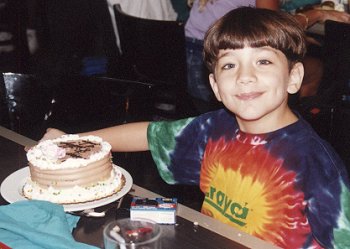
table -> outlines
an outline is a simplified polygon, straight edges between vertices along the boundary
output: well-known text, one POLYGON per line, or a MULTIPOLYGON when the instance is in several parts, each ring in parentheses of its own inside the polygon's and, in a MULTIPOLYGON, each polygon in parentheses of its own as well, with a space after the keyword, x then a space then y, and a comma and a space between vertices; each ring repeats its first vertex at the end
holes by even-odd
MULTIPOLYGON (((179 204, 177 212, 176 225, 162 225, 162 247, 174 249, 193 249, 211 249, 236 248, 240 249, 251 248, 267 249, 276 247, 264 241, 235 229, 186 206, 179 204)), ((97 246, 103 249, 103 241, 102 232, 103 228, 106 224, 114 219, 128 217, 131 198, 137 196, 150 198, 161 196, 133 183, 131 191, 122 198, 120 205, 118 201, 96 209, 96 211, 104 210, 110 208, 106 213, 105 217, 101 218, 81 217, 73 233, 74 238, 78 241, 97 246)), ((0 126, 0 183, 9 175, 19 169, 25 167, 27 163, 23 146, 31 146, 37 142, 0 126)), ((4 205, 9 204, 0 196, 0 205, 4 205)))

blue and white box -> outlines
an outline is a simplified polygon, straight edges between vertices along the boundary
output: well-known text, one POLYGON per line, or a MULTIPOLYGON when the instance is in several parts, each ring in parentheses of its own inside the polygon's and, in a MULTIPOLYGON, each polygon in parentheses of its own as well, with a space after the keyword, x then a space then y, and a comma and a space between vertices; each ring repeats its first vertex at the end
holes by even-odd
POLYGON ((130 210, 130 218, 133 219, 140 218, 149 219, 154 221, 160 224, 175 224, 176 222, 177 198, 146 198, 134 197, 132 200, 130 210))

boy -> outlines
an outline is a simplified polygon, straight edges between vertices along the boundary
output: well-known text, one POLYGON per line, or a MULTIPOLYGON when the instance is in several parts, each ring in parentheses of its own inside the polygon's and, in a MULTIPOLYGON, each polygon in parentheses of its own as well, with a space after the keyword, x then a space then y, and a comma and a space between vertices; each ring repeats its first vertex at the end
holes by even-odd
MULTIPOLYGON (((206 36, 204 44, 204 57, 210 71, 210 82, 214 93, 218 100, 223 102, 226 108, 205 114, 195 118, 166 122, 142 122, 113 127, 89 133, 100 136, 111 143, 114 151, 136 151, 150 149, 162 178, 170 184, 199 184, 205 195, 202 212, 251 234, 284 248, 331 248, 337 245, 344 248, 349 227, 345 211, 349 211, 349 181, 344 165, 329 145, 319 138, 306 122, 287 106, 288 93, 297 93, 303 78, 303 66, 301 61, 305 53, 305 45, 303 31, 292 17, 287 14, 264 9, 243 7, 231 11, 212 26, 206 36)), ((52 138, 63 133, 53 128, 43 138, 52 138)))

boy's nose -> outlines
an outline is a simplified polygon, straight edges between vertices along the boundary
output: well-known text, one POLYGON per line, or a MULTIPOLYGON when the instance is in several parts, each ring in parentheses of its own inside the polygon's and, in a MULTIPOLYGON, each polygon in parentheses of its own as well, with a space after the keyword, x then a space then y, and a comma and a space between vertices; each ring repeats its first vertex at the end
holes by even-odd
POLYGON ((239 70, 238 79, 238 83, 247 84, 247 83, 251 83, 255 82, 255 76, 254 72, 251 67, 247 66, 249 67, 241 67, 239 70))

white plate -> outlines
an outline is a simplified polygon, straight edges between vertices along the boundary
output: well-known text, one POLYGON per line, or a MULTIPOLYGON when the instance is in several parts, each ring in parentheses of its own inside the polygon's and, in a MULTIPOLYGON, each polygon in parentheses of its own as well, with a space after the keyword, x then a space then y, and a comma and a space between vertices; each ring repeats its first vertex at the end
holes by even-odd
MULTIPOLYGON (((11 203, 22 200, 27 200, 22 193, 22 189, 25 183, 26 179, 30 174, 29 171, 29 167, 25 167, 16 171, 7 177, 2 183, 0 189, 1 194, 7 202, 11 203)), ((132 186, 133 182, 131 175, 124 169, 118 166, 115 166, 121 171, 125 178, 125 184, 120 191, 113 195, 99 200, 81 203, 77 204, 73 204, 63 205, 65 211, 79 211, 94 208, 108 204, 115 201, 119 199, 125 195, 129 192, 132 186)))

